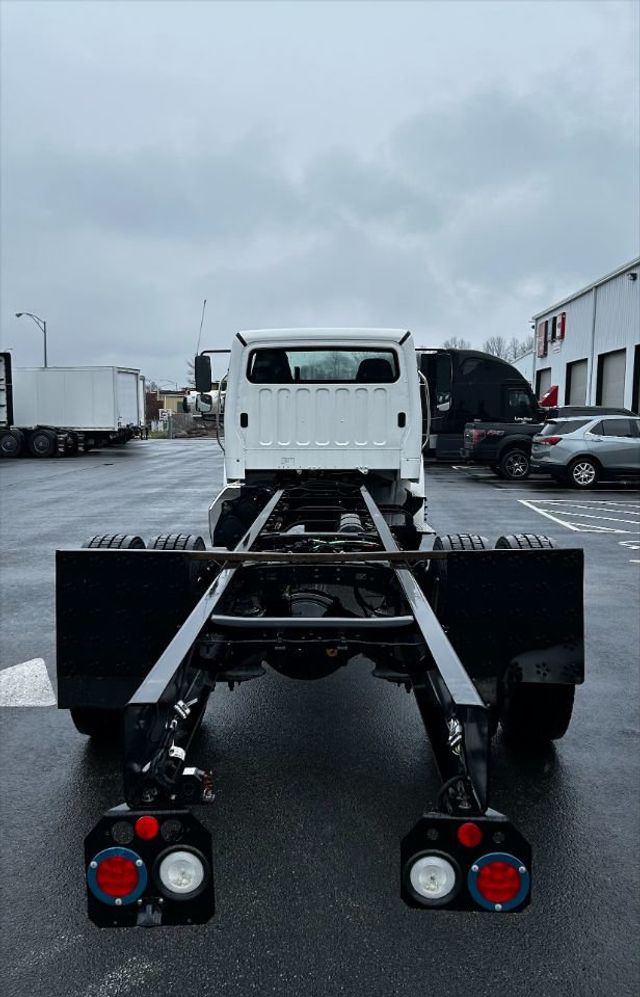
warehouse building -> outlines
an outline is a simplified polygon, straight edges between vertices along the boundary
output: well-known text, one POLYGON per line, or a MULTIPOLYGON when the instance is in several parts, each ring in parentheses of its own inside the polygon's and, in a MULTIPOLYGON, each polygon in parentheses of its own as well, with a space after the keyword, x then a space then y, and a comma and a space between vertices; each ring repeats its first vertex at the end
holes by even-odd
POLYGON ((548 404, 624 406, 638 413, 640 401, 640 258, 623 266, 534 316, 532 322, 535 335, 534 351, 517 361, 516 366, 529 378, 539 400, 549 395, 548 404))

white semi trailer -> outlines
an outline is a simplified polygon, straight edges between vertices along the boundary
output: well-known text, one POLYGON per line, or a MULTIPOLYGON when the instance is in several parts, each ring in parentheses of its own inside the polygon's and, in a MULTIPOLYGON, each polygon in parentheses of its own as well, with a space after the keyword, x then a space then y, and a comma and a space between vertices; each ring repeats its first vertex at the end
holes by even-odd
POLYGON ((145 420, 144 407, 144 381, 139 370, 123 367, 76 367, 12 368, 10 353, 0 353, 0 456, 16 457, 23 453, 38 457, 51 457, 57 454, 70 454, 97 446, 125 443, 138 433, 145 420))

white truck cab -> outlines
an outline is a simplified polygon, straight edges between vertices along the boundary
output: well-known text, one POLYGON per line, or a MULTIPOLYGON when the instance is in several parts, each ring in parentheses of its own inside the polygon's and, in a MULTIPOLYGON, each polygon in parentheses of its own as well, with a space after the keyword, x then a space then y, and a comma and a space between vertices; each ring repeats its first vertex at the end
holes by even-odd
MULTIPOLYGON (((413 337, 404 329, 281 329, 238 332, 231 346, 224 419, 225 486, 211 506, 209 519, 212 542, 224 507, 247 486, 274 486, 295 476, 301 479, 326 475, 339 478, 345 475, 367 475, 367 486, 377 501, 400 505, 410 500, 413 523, 419 532, 424 531, 424 477, 422 455, 422 415, 418 369, 413 337)), ((205 381, 197 384, 198 391, 207 391, 205 381)))

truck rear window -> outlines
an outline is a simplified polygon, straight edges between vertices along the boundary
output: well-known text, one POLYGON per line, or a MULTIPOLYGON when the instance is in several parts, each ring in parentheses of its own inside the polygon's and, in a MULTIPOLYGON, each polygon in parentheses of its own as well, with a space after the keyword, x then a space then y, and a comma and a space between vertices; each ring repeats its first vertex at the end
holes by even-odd
POLYGON ((248 380, 253 383, 272 384, 303 383, 390 383, 398 380, 399 372, 397 353, 392 350, 352 350, 348 348, 270 348, 264 347, 252 351, 249 357, 247 372, 248 380))

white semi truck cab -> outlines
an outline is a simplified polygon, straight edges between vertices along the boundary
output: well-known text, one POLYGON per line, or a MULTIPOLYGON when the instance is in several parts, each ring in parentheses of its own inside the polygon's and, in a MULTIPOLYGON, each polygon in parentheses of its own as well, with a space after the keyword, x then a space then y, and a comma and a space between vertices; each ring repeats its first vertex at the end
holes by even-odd
MULTIPOLYGON (((376 501, 404 508, 394 526, 410 524, 419 534, 425 530, 421 388, 413 339, 409 331, 393 329, 285 329, 244 331, 235 335, 230 354, 224 422, 225 486, 209 508, 210 535, 215 545, 234 545, 247 527, 248 518, 237 515, 245 507, 248 517, 247 487, 264 487, 322 476, 343 478, 345 474, 362 477, 376 501)), ((196 390, 206 395, 211 389, 211 363, 206 353, 197 358, 196 390)))

